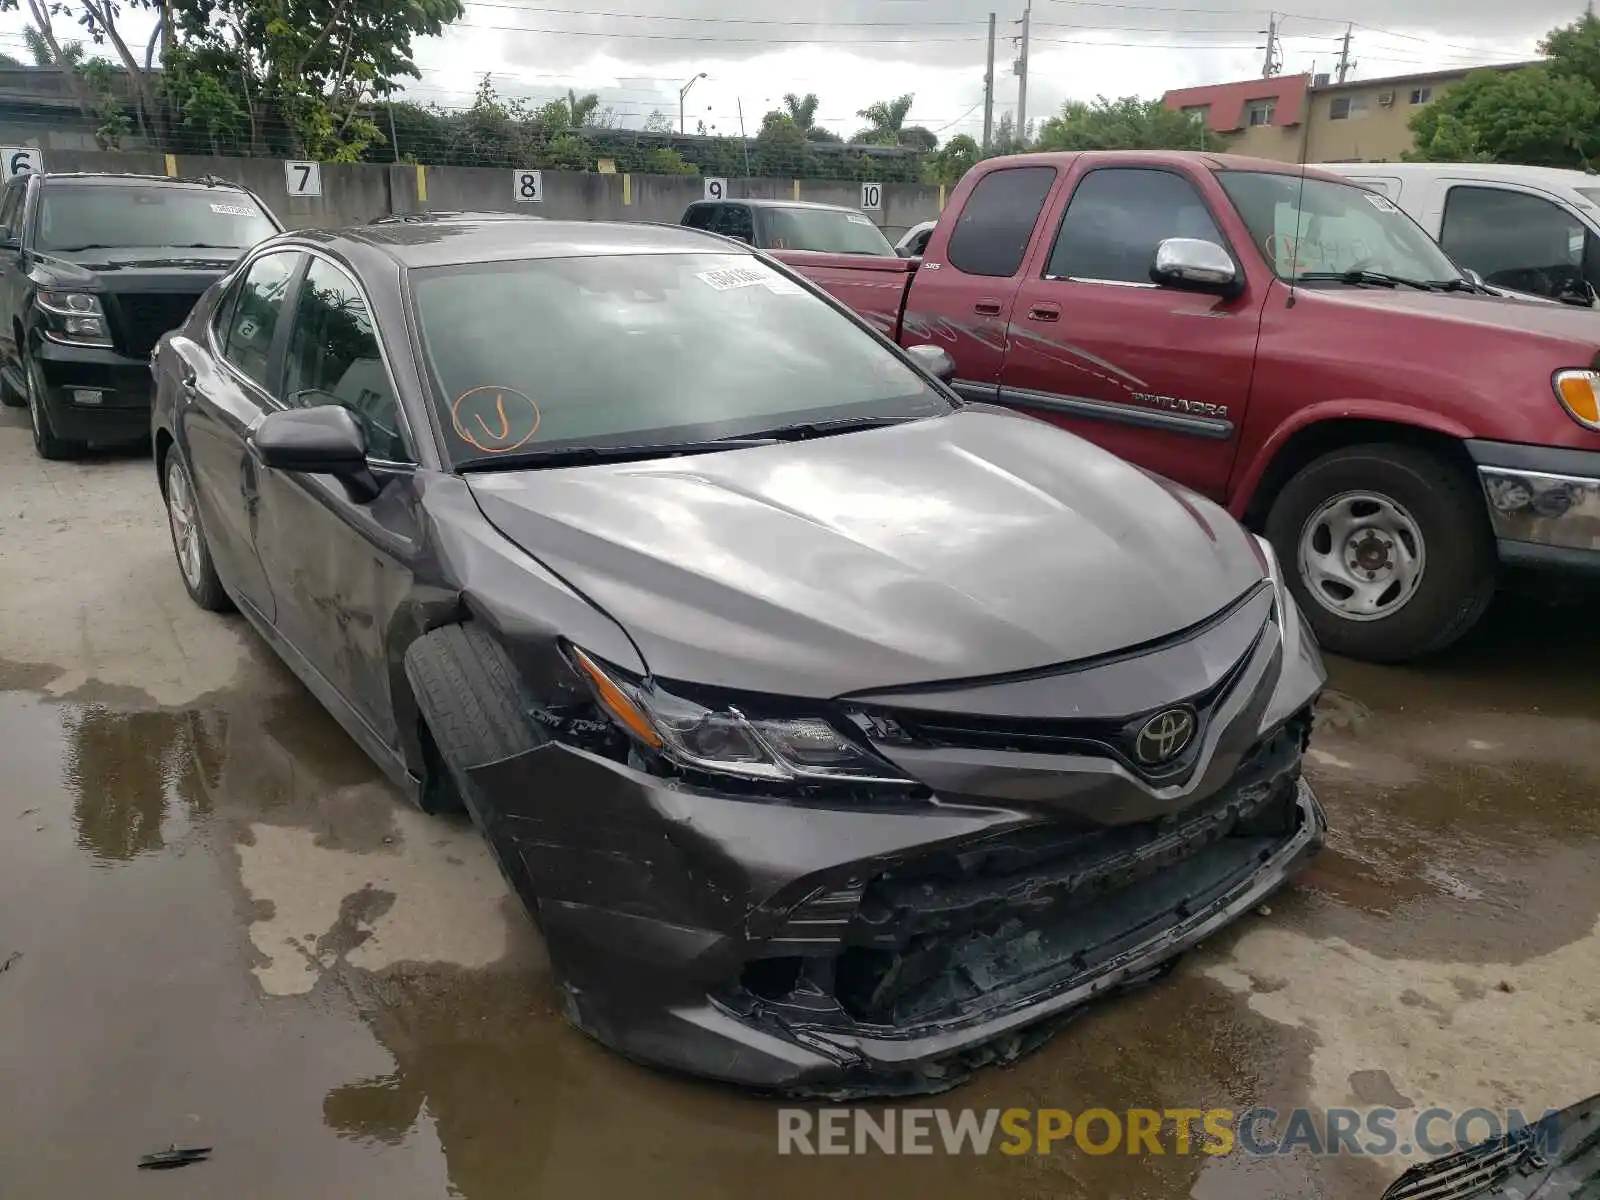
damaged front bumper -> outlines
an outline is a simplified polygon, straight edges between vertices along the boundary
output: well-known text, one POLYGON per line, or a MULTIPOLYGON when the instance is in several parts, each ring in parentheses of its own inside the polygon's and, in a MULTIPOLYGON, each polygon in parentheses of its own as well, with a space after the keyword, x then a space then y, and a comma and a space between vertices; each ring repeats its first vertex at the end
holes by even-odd
POLYGON ((835 1096, 932 1092, 954 1085, 985 1062, 1008 1060, 1036 1045, 1084 1001, 1150 978, 1177 954, 1210 936, 1285 883, 1321 845, 1326 826, 1320 805, 1299 773, 1310 713, 1303 708, 1243 752, 1226 782, 1181 807, 1122 825, 1097 825, 1025 804, 979 803, 969 794, 911 806, 801 805, 716 794, 558 743, 472 771, 475 814, 503 868, 541 926, 574 1023, 623 1054, 645 1062, 784 1094, 835 1096))

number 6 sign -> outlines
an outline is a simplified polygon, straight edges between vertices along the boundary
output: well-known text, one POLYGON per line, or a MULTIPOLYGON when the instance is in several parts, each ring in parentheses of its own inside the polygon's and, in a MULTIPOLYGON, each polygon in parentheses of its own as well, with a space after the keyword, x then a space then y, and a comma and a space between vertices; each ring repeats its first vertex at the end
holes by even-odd
POLYGON ((31 147, 0 147, 0 167, 4 167, 0 174, 0 179, 9 179, 17 175, 32 172, 37 172, 43 169, 41 150, 31 147))
POLYGON ((319 197, 322 193, 320 177, 320 163, 313 161, 285 161, 286 188, 290 197, 319 197))

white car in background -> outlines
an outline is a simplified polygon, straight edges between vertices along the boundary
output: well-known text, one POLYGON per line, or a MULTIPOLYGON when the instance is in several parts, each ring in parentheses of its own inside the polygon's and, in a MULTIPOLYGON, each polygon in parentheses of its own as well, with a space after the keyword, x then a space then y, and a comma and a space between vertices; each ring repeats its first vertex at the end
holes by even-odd
POLYGON ((1517 297, 1590 305, 1600 285, 1600 176, 1575 170, 1499 164, 1387 163, 1334 163, 1317 165, 1317 169, 1338 174, 1386 198, 1418 223, 1456 262, 1480 276, 1491 287, 1517 297))
POLYGON ((937 221, 928 220, 911 227, 895 245, 895 252, 902 258, 922 257, 937 221))

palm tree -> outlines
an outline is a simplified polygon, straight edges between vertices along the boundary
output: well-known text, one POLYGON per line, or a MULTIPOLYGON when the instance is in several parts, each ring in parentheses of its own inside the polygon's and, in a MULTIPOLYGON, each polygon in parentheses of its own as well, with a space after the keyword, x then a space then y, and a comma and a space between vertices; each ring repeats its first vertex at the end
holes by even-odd
POLYGON ((806 137, 810 138, 815 127, 815 118, 819 103, 816 93, 808 93, 802 98, 793 93, 787 93, 783 98, 787 113, 794 124, 806 137))
POLYGON ((905 94, 894 100, 877 102, 858 112, 858 116, 869 122, 869 127, 855 136, 852 140, 863 144, 900 145, 902 129, 913 103, 913 94, 905 94))

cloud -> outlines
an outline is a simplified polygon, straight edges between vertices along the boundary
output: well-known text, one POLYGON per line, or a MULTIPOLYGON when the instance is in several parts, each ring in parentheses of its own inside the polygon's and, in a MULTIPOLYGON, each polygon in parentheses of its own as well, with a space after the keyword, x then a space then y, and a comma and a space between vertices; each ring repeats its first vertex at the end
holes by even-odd
MULTIPOLYGON (((545 100, 573 90, 597 92, 623 124, 637 126, 656 109, 677 120, 681 84, 704 70, 684 104, 688 127, 702 120, 722 133, 753 132, 786 92, 819 94, 821 123, 846 136, 861 126, 856 111, 875 101, 910 92, 917 96, 910 120, 948 134, 980 131, 988 12, 998 11, 995 114, 1015 110, 1018 78, 1011 71, 1021 0, 1002 12, 993 0, 812 0, 803 7, 753 6, 734 0, 468 0, 465 19, 442 36, 414 47, 425 78, 407 91, 412 99, 464 106, 484 72, 491 72, 501 93, 545 100)), ((1173 87, 1251 77, 1261 73, 1264 11, 1254 0, 1033 0, 1029 116, 1047 117, 1065 100, 1134 94, 1152 98, 1173 87)), ((1456 68, 1532 57, 1539 36, 1579 15, 1573 0, 1451 0, 1300 0, 1281 26, 1286 72, 1334 68, 1346 22, 1355 22, 1351 53, 1357 78, 1456 68)), ((20 14, 0 16, 0 50, 20 56, 20 14)), ((141 45, 150 28, 147 12, 124 9, 125 31, 141 45)))

